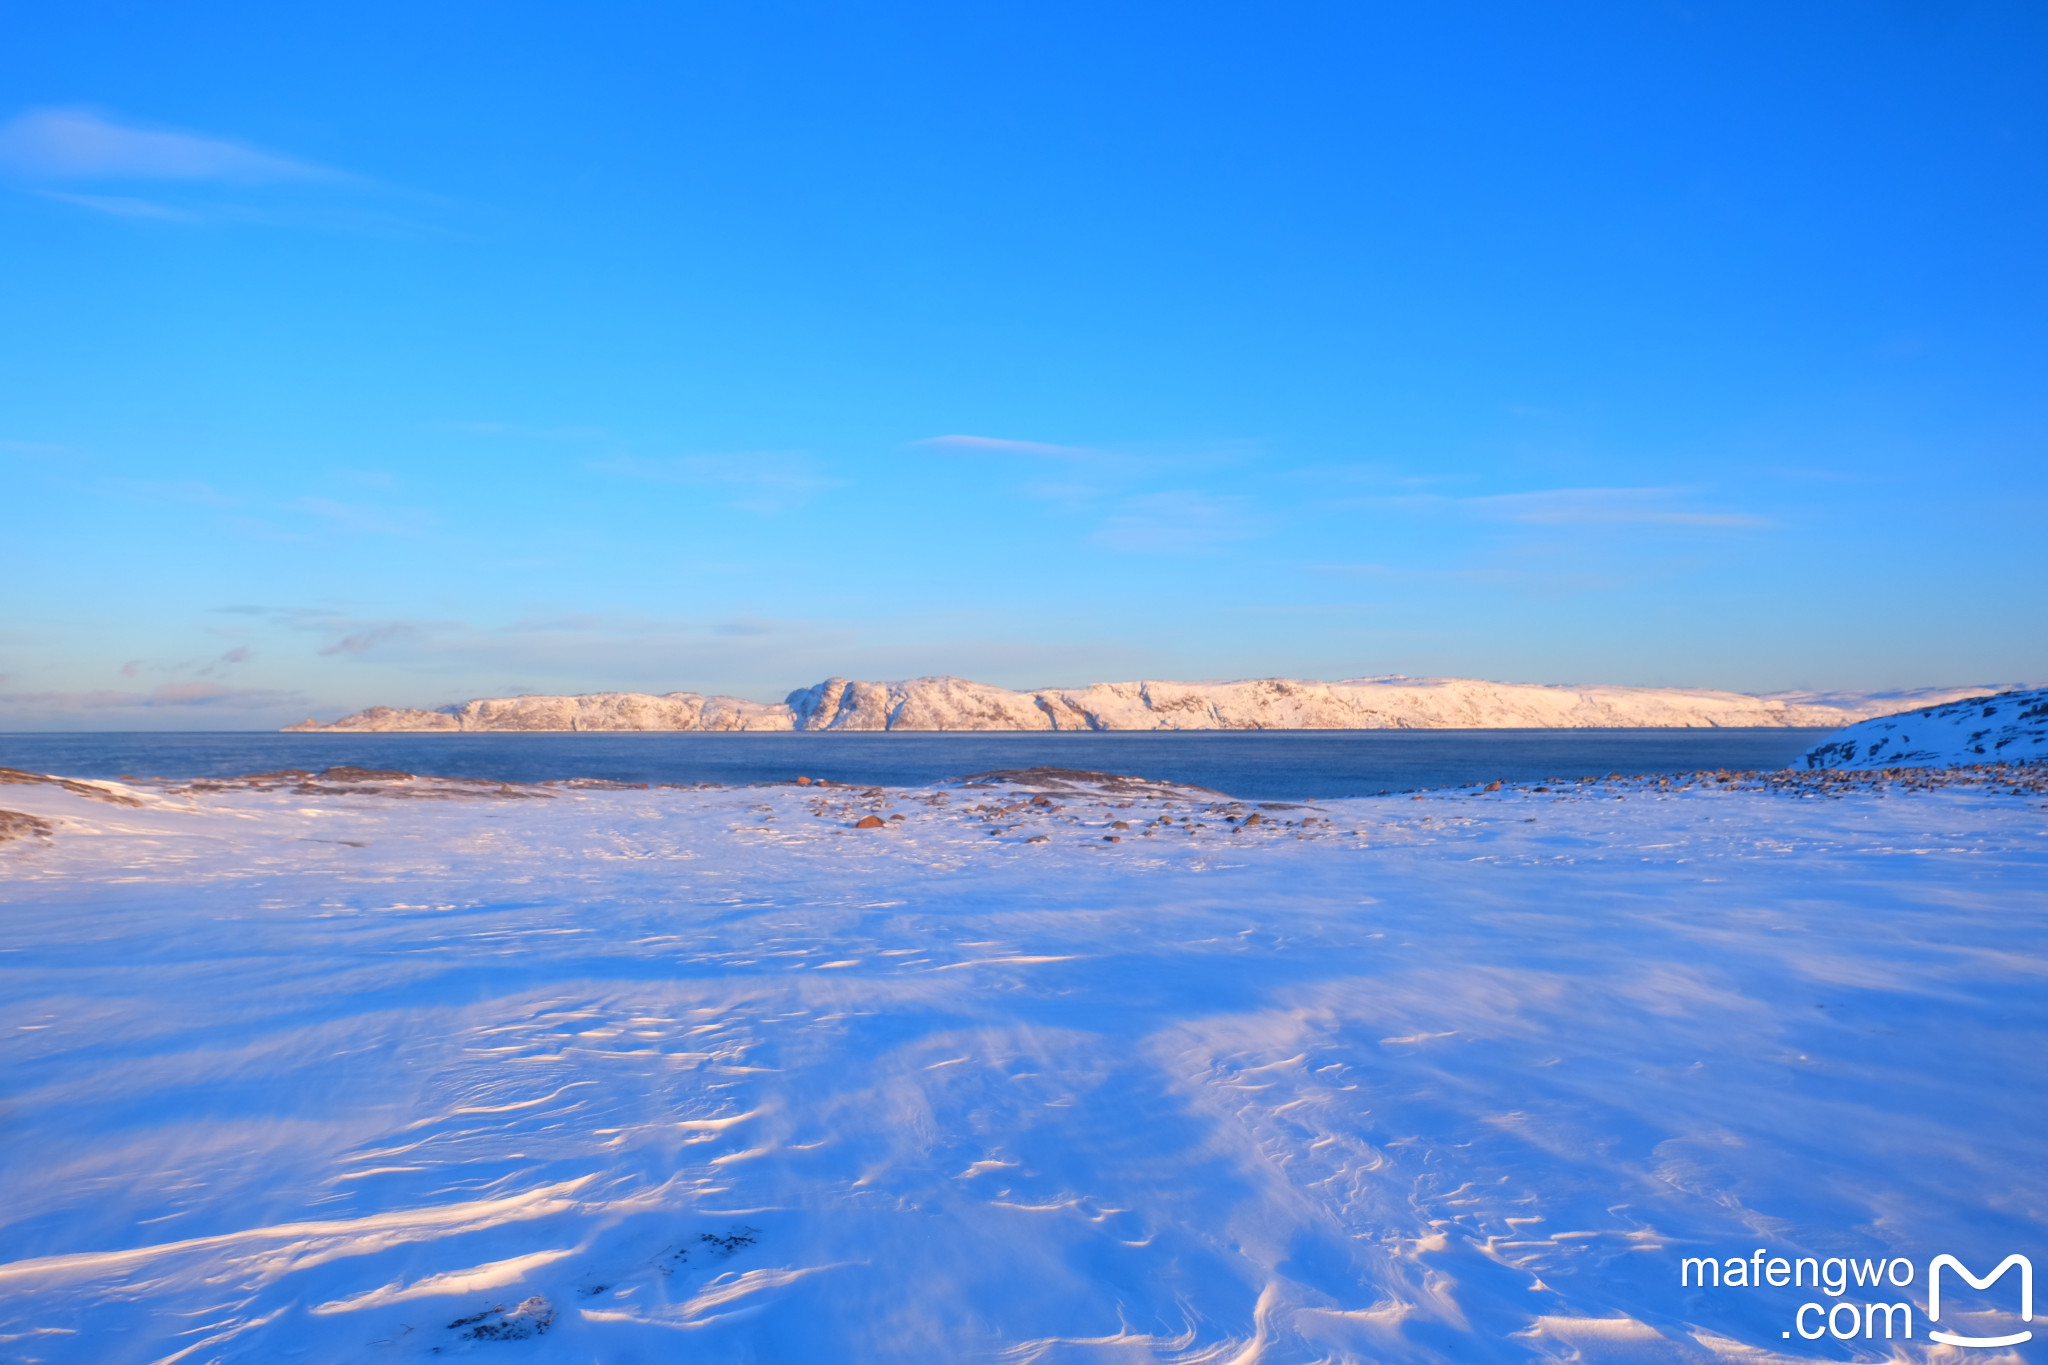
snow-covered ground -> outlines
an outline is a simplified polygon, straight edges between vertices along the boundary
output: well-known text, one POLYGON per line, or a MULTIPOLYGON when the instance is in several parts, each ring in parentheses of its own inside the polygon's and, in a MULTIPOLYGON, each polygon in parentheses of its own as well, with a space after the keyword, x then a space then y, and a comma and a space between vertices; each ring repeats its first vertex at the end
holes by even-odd
POLYGON ((1676 727, 1824 727, 1998 690, 1960 687, 1881 692, 1794 692, 1754 695, 1706 689, 1599 685, 1557 686, 1450 678, 1377 677, 1331 682, 1277 678, 1221 682, 1138 681, 1018 692, 947 675, 881 683, 832 678, 772 703, 686 692, 658 695, 622 692, 475 699, 433 710, 376 706, 325 724, 313 719, 286 728, 293 731, 965 731, 1676 727))
MULTIPOLYGON (((2009 781, 1912 791, 1835 776, 1770 784, 1592 783, 1258 810, 1155 788, 1004 787, 652 790, 366 781, 339 776, 187 791, 0 784, 13 838, 0 845, 0 1358, 62 1362, 693 1361, 1644 1361, 2025 1358, 2024 1351, 1927 1354, 1925 1263, 1945 1251, 1984 1271, 2009 1252, 2047 1253, 2048 798, 2009 781), (1743 1257, 1911 1258, 1912 1343, 1788 1337, 1809 1289, 1681 1288, 1682 1257, 1743 1257)), ((1969 1331, 1972 1303, 1949 1281, 1942 1326, 1969 1331)), ((2013 1320, 1987 1296, 1983 1324, 2013 1320)))
POLYGON ((1874 769, 2007 762, 2030 763, 2048 760, 2048 688, 1999 693, 1920 709, 1858 723, 1816 746, 1805 755, 1811 768, 1874 769))

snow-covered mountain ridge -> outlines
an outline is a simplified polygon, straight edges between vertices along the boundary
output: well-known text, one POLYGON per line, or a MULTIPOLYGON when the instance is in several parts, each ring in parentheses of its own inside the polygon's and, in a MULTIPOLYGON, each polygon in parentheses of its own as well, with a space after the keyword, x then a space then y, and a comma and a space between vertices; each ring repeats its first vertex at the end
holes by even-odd
POLYGON ((1806 753, 1807 768, 1863 769, 1899 767, 1938 767, 2001 762, 2023 762, 2048 758, 2048 688, 2005 692, 1935 705, 1864 721, 1847 729, 1806 753))
POLYGON ((1285 679, 1208 682, 1137 681, 1019 692, 946 675, 890 682, 827 680, 774 704, 688 692, 659 695, 623 692, 477 699, 433 710, 376 706, 327 724, 310 720, 285 728, 292 731, 961 731, 1751 727, 1839 726, 1997 692, 1997 687, 1936 688, 1874 693, 1791 692, 1755 695, 1705 689, 1539 685, 1450 678, 1373 677, 1331 682, 1285 679))

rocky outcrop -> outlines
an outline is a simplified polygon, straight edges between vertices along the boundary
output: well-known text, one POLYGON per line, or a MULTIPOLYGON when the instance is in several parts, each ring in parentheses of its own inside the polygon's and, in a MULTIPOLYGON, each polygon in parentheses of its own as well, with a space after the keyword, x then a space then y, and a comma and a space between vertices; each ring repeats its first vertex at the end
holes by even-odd
POLYGON ((791 693, 787 700, 797 730, 836 730, 1005 731, 1098 728, 1076 723, 1060 724, 1045 710, 1041 693, 1022 693, 948 676, 940 676, 897 682, 860 682, 837 678, 791 693))
POLYGON ((534 696, 472 700, 446 711, 460 731, 692 731, 789 730, 795 728, 789 707, 693 693, 673 693, 659 696, 633 693, 600 693, 571 696, 534 696))
POLYGON ((1384 677, 1331 682, 1273 679, 1224 682, 1132 682, 1019 692, 943 675, 886 683, 835 678, 791 693, 781 704, 691 693, 618 693, 478 699, 434 710, 375 707, 327 724, 311 720, 287 728, 294 731, 970 731, 1734 727, 1838 726, 1992 691, 1987 688, 1924 689, 1916 692, 1754 695, 1699 689, 1535 685, 1460 679, 1384 677))
POLYGON ((336 729, 355 731, 457 731, 463 728, 450 708, 432 710, 375 706, 328 725, 311 719, 283 728, 287 731, 314 731, 336 729))
POLYGON ((1857 723, 1807 752, 1805 759, 1807 768, 1878 769, 1957 766, 2048 760, 2048 689, 2028 689, 1976 696, 1942 705, 1927 706, 1857 723))

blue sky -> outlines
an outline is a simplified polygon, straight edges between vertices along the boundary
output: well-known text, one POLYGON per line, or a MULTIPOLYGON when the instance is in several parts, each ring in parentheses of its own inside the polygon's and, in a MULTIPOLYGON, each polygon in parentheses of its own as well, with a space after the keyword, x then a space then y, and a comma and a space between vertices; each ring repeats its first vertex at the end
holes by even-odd
POLYGON ((824 677, 948 672, 1018 687, 1124 678, 1426 674, 1782 689, 2048 679, 2048 250, 2048 12, 2033 4, 1860 4, 622 6, 45 6, 15 11, 0 56, 0 574, 0 728, 226 728, 519 691, 704 689, 770 699, 824 677))

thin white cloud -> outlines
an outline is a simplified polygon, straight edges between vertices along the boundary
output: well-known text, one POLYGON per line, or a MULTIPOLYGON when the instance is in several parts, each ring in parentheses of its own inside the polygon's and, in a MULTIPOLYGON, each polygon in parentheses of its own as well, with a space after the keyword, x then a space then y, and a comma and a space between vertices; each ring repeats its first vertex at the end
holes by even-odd
POLYGON ((420 509, 383 507, 347 504, 326 498, 307 496, 297 499, 293 505, 297 510, 312 514, 348 531, 397 536, 423 535, 432 525, 434 520, 431 514, 420 509))
POLYGON ((1065 458, 1089 457, 1097 453, 1089 448, 964 434, 953 434, 924 439, 911 443, 916 447, 959 452, 1065 458))
POLYGON ((806 504, 821 491, 843 485, 841 481, 816 474, 802 456, 776 452, 746 452, 726 455, 655 458, 628 456, 589 462, 588 468, 599 473, 657 483, 730 490, 728 506, 760 515, 775 515, 806 504))
POLYGON ((1519 493, 1458 497, 1430 493, 1340 500, 1335 506, 1368 507, 1426 515, 1462 515, 1490 521, 1553 526, 1684 526, 1715 529, 1751 529, 1777 526, 1774 520, 1754 513, 1701 508, 1687 504, 1697 490, 1671 487, 1599 487, 1538 490, 1519 493))
POLYGON ((1189 490, 1154 493, 1129 499, 1125 511, 1108 519, 1089 539, 1105 548, 1129 552, 1184 553, 1204 551, 1261 534, 1266 526, 1245 499, 1233 497, 1217 498, 1189 490))
POLYGON ((1112 494, 1113 490, 1098 484, 1035 480, 1026 483, 1017 490, 1025 496, 1036 500, 1058 504, 1069 510, 1082 510, 1093 506, 1112 494))
POLYGON ((42 189, 36 192, 39 196, 116 217, 148 219, 184 223, 199 222, 197 215, 175 207, 131 196, 99 195, 42 189))
POLYGON ((1462 505, 1473 511, 1519 523, 1541 525, 1664 525, 1715 528, 1758 528, 1773 525, 1769 519, 1746 513, 1699 510, 1678 505, 1687 490, 1668 488, 1570 488, 1460 499, 1462 505))
MULTIPOLYGON (((303 160, 268 152, 236 141, 172 129, 144 127, 120 122, 87 108, 43 108, 26 111, 0 127, 0 167, 30 179, 66 181, 152 181, 262 183, 352 180, 346 173, 303 160)), ((120 212, 116 200, 88 197, 73 200, 109 212, 120 212)))
POLYGON ((1517 566, 1484 565, 1446 568, 1430 568, 1371 563, 1330 563, 1305 566, 1305 571, 1313 575, 1343 579, 1357 579, 1391 588, 1438 587, 1509 588, 1542 593, 1606 591, 1622 586, 1630 579, 1612 574, 1535 570, 1517 566))
POLYGON ((212 682, 167 683, 148 692, 106 690, 84 691, 54 691, 0 694, 0 706, 43 712, 85 712, 128 709, 203 708, 232 710, 306 705, 306 698, 301 692, 234 688, 212 682))
POLYGON ((344 635, 317 652, 322 656, 329 657, 343 655, 361 656, 382 645, 415 637, 423 633, 419 625, 406 622, 395 622, 344 635))
POLYGON ((144 502, 166 502, 220 508, 237 506, 238 500, 196 480, 172 481, 103 477, 94 480, 90 486, 92 491, 116 498, 144 502))

